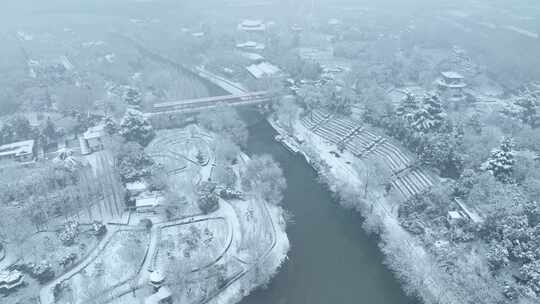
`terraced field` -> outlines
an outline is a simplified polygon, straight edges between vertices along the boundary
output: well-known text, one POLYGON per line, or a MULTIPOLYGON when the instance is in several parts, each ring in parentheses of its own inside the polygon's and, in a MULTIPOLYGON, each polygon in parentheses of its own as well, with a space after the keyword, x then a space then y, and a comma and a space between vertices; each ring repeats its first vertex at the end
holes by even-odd
POLYGON ((357 157, 362 158, 374 157, 386 164, 388 168, 392 173, 392 178, 391 185, 399 192, 405 201, 427 190, 433 185, 433 179, 425 169, 419 168, 414 168, 415 160, 401 149, 387 139, 370 130, 359 122, 349 118, 338 117, 334 117, 329 113, 320 110, 316 110, 305 116, 301 121, 304 126, 328 142, 336 145, 340 148, 348 151, 357 157))

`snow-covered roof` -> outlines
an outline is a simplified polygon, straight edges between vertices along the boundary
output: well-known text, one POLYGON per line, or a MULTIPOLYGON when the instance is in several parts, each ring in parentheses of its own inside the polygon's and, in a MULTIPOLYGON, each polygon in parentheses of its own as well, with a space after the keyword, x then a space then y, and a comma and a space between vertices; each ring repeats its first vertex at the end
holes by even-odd
POLYGON ((126 190, 130 192, 142 192, 146 190, 147 189, 147 185, 145 182, 139 181, 135 181, 137 182, 126 183, 126 190))
POLYGON ((247 42, 235 44, 237 48, 248 49, 263 50, 265 49, 265 45, 264 44, 252 41, 247 41, 247 42))
POLYGON ((464 77, 460 74, 458 72, 452 71, 445 71, 441 72, 441 74, 442 76, 448 79, 464 79, 464 77))
POLYGON ((150 275, 150 282, 155 283, 162 283, 165 279, 164 275, 159 271, 153 271, 150 275))
POLYGON ((459 211, 449 211, 448 213, 448 217, 453 220, 462 219, 466 217, 459 211))
POLYGON ((332 18, 328 20, 328 24, 331 25, 337 25, 341 24, 341 21, 339 19, 335 18, 332 18))
POLYGON ((154 192, 150 193, 144 193, 135 198, 135 204, 137 208, 150 207, 155 207, 159 205, 164 201, 164 197, 161 194, 154 192))
POLYGON ((256 53, 246 52, 241 52, 241 55, 246 58, 252 61, 255 61, 264 60, 264 57, 261 55, 256 53))
POLYGON ((247 67, 246 68, 251 75, 257 79, 265 77, 274 76, 282 71, 278 68, 278 67, 267 62, 261 62, 263 63, 255 64, 251 65, 247 67))
POLYGON ((170 298, 172 295, 171 291, 165 286, 163 286, 155 293, 149 296, 145 299, 145 304, 158 304, 170 298))
POLYGON ((101 138, 104 134, 104 125, 102 124, 97 126, 96 126, 88 128, 88 129, 83 135, 84 139, 89 140, 101 138))
POLYGON ((262 20, 253 20, 245 19, 247 20, 243 20, 238 26, 239 31, 240 30, 249 31, 264 31, 266 30, 266 26, 263 22, 262 20))
POLYGON ((0 157, 9 156, 19 156, 31 154, 33 153, 34 141, 35 140, 27 140, 25 141, 21 141, 8 144, 0 146, 0 157))
POLYGON ((205 33, 203 32, 196 32, 191 34, 192 36, 197 38, 205 36, 205 33))

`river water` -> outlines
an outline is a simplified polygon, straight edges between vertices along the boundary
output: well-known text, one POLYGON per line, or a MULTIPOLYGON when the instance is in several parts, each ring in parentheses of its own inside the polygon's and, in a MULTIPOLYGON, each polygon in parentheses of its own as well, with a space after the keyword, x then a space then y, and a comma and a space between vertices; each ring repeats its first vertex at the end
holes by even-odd
POLYGON ((284 194, 283 207, 293 214, 293 223, 289 224, 287 230, 291 245, 289 258, 266 288, 260 288, 244 299, 240 304, 362 304, 405 304, 418 302, 405 296, 399 284, 390 271, 383 265, 382 256, 375 239, 364 232, 361 226, 362 220, 358 213, 340 207, 327 189, 318 183, 316 173, 301 156, 294 155, 273 140, 275 133, 269 124, 259 116, 251 113, 244 115, 249 122, 249 131, 248 154, 269 154, 280 163, 287 181, 287 189, 284 194))
MULTIPOLYGON (((384 266, 381 253, 374 238, 368 236, 361 228, 362 219, 359 214, 339 207, 328 190, 318 183, 316 174, 303 158, 288 151, 272 139, 275 134, 273 128, 259 115, 250 110, 242 113, 249 126, 248 154, 269 154, 281 164, 287 181, 287 188, 284 194, 283 206, 293 215, 293 222, 288 225, 287 232, 291 245, 288 259, 266 288, 260 288, 242 300, 240 304, 402 304, 412 304, 418 302, 404 295, 399 284, 390 271, 384 266)), ((205 80, 201 80, 208 88, 211 95, 224 95, 223 91, 205 80)))

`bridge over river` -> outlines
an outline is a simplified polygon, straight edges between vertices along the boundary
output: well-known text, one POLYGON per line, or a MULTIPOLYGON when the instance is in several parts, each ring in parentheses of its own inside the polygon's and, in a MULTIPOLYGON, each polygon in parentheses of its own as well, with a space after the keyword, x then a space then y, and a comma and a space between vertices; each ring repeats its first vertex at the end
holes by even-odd
POLYGON ((184 114, 193 113, 223 105, 234 106, 242 106, 257 105, 267 103, 272 100, 270 94, 266 91, 258 91, 256 92, 246 93, 226 95, 191 99, 176 101, 157 103, 153 105, 151 112, 147 113, 146 115, 151 117, 153 116, 167 114, 184 114))

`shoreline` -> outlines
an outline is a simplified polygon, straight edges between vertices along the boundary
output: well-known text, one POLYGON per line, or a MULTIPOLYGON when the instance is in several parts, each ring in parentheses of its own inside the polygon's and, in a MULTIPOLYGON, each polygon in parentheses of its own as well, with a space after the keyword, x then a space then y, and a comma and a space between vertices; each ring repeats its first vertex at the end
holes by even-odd
POLYGON ((435 263, 434 258, 410 233, 404 230, 398 222, 397 215, 396 197, 386 196, 382 187, 362 196, 360 187, 366 180, 351 165, 353 160, 367 170, 373 169, 364 160, 357 158, 348 152, 342 153, 342 157, 338 160, 331 154, 325 153, 327 149, 338 150, 335 146, 326 142, 316 134, 308 134, 310 130, 303 130, 299 119, 295 120, 293 135, 288 132, 272 117, 265 119, 282 139, 277 141, 293 153, 295 149, 317 173, 321 182, 328 186, 328 190, 338 197, 340 206, 347 209, 353 209, 364 218, 363 229, 370 234, 376 234, 379 239, 378 245, 384 257, 384 264, 391 270, 402 286, 403 290, 410 296, 418 298, 422 303, 454 303, 457 297, 446 288, 446 279, 435 263), (298 139, 303 136, 310 137, 302 143, 298 143, 298 139), (363 196, 363 199, 350 201, 363 196))

